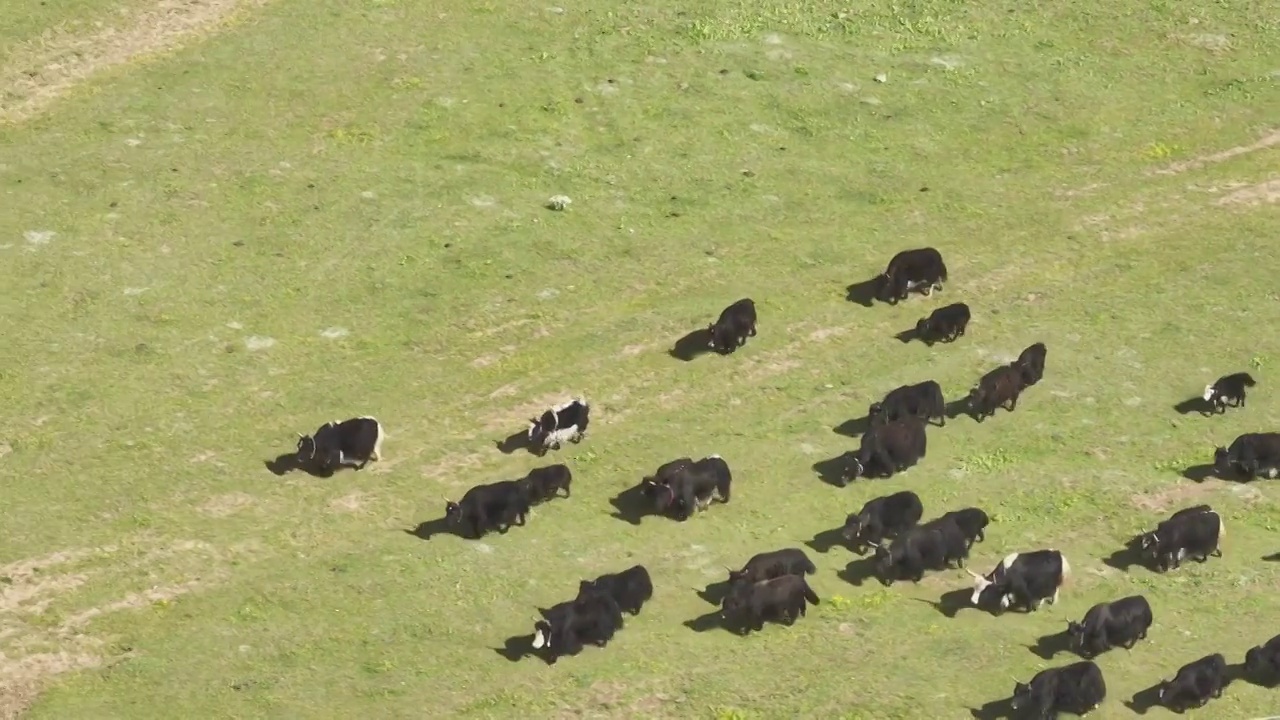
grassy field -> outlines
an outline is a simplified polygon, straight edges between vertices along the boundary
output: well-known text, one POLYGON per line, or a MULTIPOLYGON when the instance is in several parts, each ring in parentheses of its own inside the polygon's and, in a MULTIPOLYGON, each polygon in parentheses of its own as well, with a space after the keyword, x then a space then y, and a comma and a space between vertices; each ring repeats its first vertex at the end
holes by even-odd
MULTIPOLYGON (((1277 492, 1269 485, 1183 478, 1240 432, 1280 430, 1277 253, 1280 224, 1280 23, 1273 4, 898 2, 539 3, 295 0, 105 5, 53 0, 20 10, 0 34, 0 330, 5 340, 0 427, 0 715, 58 719, 168 717, 963 718, 1051 664, 1028 649, 1097 602, 1143 592, 1157 616, 1149 641, 1099 658, 1111 692, 1095 718, 1133 717, 1125 701, 1191 660, 1219 650, 1232 662, 1278 631, 1280 577, 1277 492), (754 553, 810 541, 871 497, 909 487, 921 495, 928 516, 974 503, 995 517, 971 564, 985 571, 1011 550, 1063 548, 1076 572, 1059 605, 1033 615, 940 614, 930 602, 971 582, 960 569, 887 588, 841 580, 849 551, 812 552, 822 604, 797 624, 742 638, 684 624, 714 609, 695 593, 754 553), (812 469, 858 443, 834 431, 895 385, 936 378, 951 399, 1035 340, 1049 346, 1046 376, 1010 413, 931 430, 928 458, 901 477, 833 488, 812 469), (653 573, 656 597, 608 646, 553 665, 503 657, 505 639, 530 633, 536 609, 572 597, 579 580, 641 562, 653 573), (574 497, 537 508, 527 527, 476 541, 409 534, 469 488, 562 460, 576 473, 574 497), (669 458, 722 454, 735 470, 734 499, 686 522, 616 520, 608 500, 669 458), (1193 502, 1211 502, 1226 518, 1225 556, 1162 576, 1101 562, 1135 532, 1193 502), (324 420, 375 414, 389 431, 382 463, 322 480, 263 468, 324 420), (942 294, 869 309, 845 300, 845 286, 877 274, 893 252, 929 244, 942 249, 952 278, 942 294), (576 392, 594 402, 589 438, 543 460, 494 449, 535 411, 576 392), (732 357, 671 358, 671 343, 744 295, 758 302, 761 334, 732 357), (1248 408, 1211 419, 1172 410, 1218 376, 1241 369, 1260 379, 1248 408), (892 337, 931 309, 961 299, 975 310, 968 335, 951 346, 903 345, 892 337), (574 200, 564 213, 542 207, 556 193, 574 200)), ((1280 695, 1240 682, 1195 716, 1231 720, 1276 714, 1280 695)))

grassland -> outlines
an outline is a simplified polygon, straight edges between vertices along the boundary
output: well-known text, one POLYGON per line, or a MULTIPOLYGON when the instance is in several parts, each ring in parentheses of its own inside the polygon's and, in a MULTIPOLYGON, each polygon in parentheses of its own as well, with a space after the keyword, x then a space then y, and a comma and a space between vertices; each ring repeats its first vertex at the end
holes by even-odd
MULTIPOLYGON (((278 1, 169 27, 158 14, 129 48, 72 21, 122 22, 98 4, 61 2, 21 11, 0 35, 0 102, 42 98, 0 127, 0 326, 8 356, 1 372, 0 715, 39 718, 238 717, 402 717, 961 718, 1049 664, 1027 648, 1096 602, 1142 591, 1156 607, 1150 642, 1100 658, 1112 694, 1096 718, 1132 717, 1123 701, 1198 656, 1220 650, 1232 661, 1277 631, 1279 567, 1259 559, 1280 549, 1274 488, 1181 477, 1239 432, 1278 429, 1277 169, 1280 165, 1280 31, 1274 4, 918 1, 852 6, 827 1, 582 4, 278 1), (969 582, 959 570, 888 588, 843 582, 847 550, 815 553, 822 606, 797 625, 743 638, 683 625, 712 609, 695 592, 753 553, 810 540, 869 498, 909 486, 933 513, 977 503, 996 516, 972 563, 985 569, 1011 550, 1061 547, 1077 572, 1060 605, 1030 616, 941 615, 928 603, 969 582), (833 431, 895 385, 934 377, 955 398, 981 373, 1038 339, 1049 346, 1048 373, 1012 413, 932 431, 928 459, 901 477, 835 489, 811 468, 857 443, 833 431), (590 438, 558 454, 575 472, 575 496, 538 509, 527 527, 475 541, 407 534, 471 485, 521 475, 540 461, 493 447, 538 408, 575 391, 594 401, 590 438), (550 666, 494 652, 531 628, 535 609, 568 598, 579 579, 639 562, 654 573, 657 596, 611 645, 550 666), (614 520, 608 500, 666 459, 716 452, 736 469, 734 500, 686 522, 614 520), (1129 535, 1184 504, 1209 501, 1227 517, 1226 557, 1164 576, 1102 563, 1129 535), (373 413, 389 430, 383 463, 326 479, 268 473, 262 465, 323 420, 373 413), (844 287, 878 272, 892 252, 930 243, 946 254, 952 281, 940 296, 872 310, 844 301, 844 287), (761 333, 732 358, 671 359, 669 344, 743 295, 758 301, 761 333), (1246 409, 1210 420, 1170 409, 1222 373, 1243 369, 1261 380, 1246 409), (960 299, 975 308, 969 335, 952 346, 901 345, 892 336, 935 307, 960 299), (69 53, 98 63, 67 74, 32 61, 69 53), (565 213, 541 207, 555 193, 574 199, 565 213)), ((1275 714, 1275 694, 1240 682, 1196 717, 1233 719, 1275 714)))

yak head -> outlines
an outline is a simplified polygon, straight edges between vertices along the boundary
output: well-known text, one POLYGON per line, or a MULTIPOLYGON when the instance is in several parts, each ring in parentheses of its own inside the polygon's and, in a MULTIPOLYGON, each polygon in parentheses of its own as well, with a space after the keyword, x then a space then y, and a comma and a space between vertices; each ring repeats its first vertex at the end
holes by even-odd
POLYGON ((869 420, 873 420, 880 416, 884 411, 883 403, 877 402, 871 404, 869 407, 867 416, 869 420))
POLYGON ((981 384, 972 387, 965 399, 967 406, 971 409, 976 410, 979 406, 985 393, 984 393, 981 384))
POLYGON ((1215 471, 1220 475, 1228 475, 1232 472, 1230 454, 1227 448, 1219 446, 1215 448, 1214 459, 1214 463, 1215 471))
POLYGON ((446 498, 446 511, 445 516, 447 520, 456 523, 460 521, 462 517, 462 509, 459 503, 451 501, 446 498))
POLYGON ((889 302, 894 299, 896 287, 893 278, 887 271, 878 276, 875 280, 875 297, 882 302, 889 302))
POLYGON ((295 461, 299 464, 304 464, 310 462, 314 459, 316 452, 316 444, 313 436, 298 433, 298 440, 296 450, 295 461))
POLYGON ((866 543, 874 550, 874 573, 879 582, 885 586, 891 585, 896 576, 895 571, 892 553, 889 547, 873 542, 866 543))
POLYGON ((551 642, 551 633, 552 629, 549 623, 544 620, 535 623, 532 645, 534 649, 550 648, 551 642))
POLYGON ((1157 531, 1153 531, 1142 534, 1139 538, 1138 544, 1139 548, 1142 552, 1152 554, 1156 553, 1159 545, 1159 537, 1157 531))
POLYGON ((862 529, 862 519, 860 515, 856 514, 850 514, 847 518, 842 531, 842 536, 849 541, 853 541, 857 539, 862 529))
POLYGON ((982 607, 989 604, 992 599, 998 597, 998 606, 1001 611, 1007 609, 1013 600, 1012 596, 1006 592, 1006 586, 996 579, 999 568, 987 576, 979 575, 970 570, 965 569, 974 579, 974 587, 971 597, 971 604, 975 607, 982 607))
POLYGON ((1015 687, 1011 697, 1011 707, 1015 710, 1019 710, 1027 704, 1031 698, 1032 690, 1030 684, 1023 683, 1015 681, 1015 687))
POLYGON ((1085 636, 1085 628, 1083 624, 1073 621, 1068 621, 1066 631, 1072 647, 1078 649, 1083 647, 1085 636))
POLYGON ((867 469, 860 457, 859 453, 853 452, 846 453, 848 473, 846 477, 842 479, 846 483, 856 479, 862 477, 866 474, 867 469))

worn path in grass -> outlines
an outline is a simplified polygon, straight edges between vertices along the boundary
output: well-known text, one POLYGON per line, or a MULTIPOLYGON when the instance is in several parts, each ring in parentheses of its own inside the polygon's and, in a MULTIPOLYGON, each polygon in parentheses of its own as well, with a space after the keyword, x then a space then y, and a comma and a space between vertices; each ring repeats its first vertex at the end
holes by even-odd
MULTIPOLYGON (((1270 383, 1277 296, 1268 281, 1276 229, 1275 22, 1260 10, 1148 8, 1125 14, 1104 7, 916 4, 853 13, 831 4, 567 8, 279 2, 240 15, 241 24, 156 47, 174 54, 95 73, 27 75, 42 105, 1 127, 0 178, 10 212, 0 214, 1 330, 16 361, 1 375, 0 466, 9 478, 0 571, 0 712, 45 717, 130 717, 161 704, 180 715, 329 717, 349 713, 596 717, 965 717, 1047 664, 1027 648, 1100 600, 1143 591, 1157 609, 1150 643, 1100 659, 1112 693, 1099 717, 1130 717, 1123 700, 1195 657, 1220 649, 1232 660, 1273 633, 1275 495, 1269 487, 1180 477, 1239 432, 1276 428, 1270 383), (1060 605, 1031 617, 944 616, 928 603, 968 583, 962 570, 887 589, 842 580, 848 551, 814 552, 823 604, 797 625, 744 639, 683 624, 714 609, 694 593, 754 552, 808 541, 869 498, 910 486, 930 514, 979 503, 997 519, 972 561, 984 570, 1010 550, 1062 547, 1077 572, 1060 605), (934 377, 954 399, 984 371, 1039 339, 1050 347, 1048 375, 1011 413, 931 431, 929 458, 899 479, 833 489, 810 468, 857 444, 834 431, 894 385, 934 377), (652 570, 658 595, 611 645, 549 667, 504 659, 503 639, 529 633, 535 609, 567 598, 580 578, 641 562, 652 570), (575 496, 537 509, 528 527, 477 542, 403 532, 442 513, 443 497, 559 459, 575 470, 575 496), (608 499, 672 456, 717 453, 735 467, 735 500, 683 524, 612 519, 608 499), (1163 577, 1102 563, 1129 535, 1179 507, 1203 500, 1227 515, 1226 557, 1163 577), (262 465, 326 419, 367 413, 387 424, 386 460, 361 473, 275 478, 262 465), (872 310, 844 300, 845 286, 875 274, 894 251, 929 243, 944 250, 953 278, 940 296, 872 310), (582 391, 598 413, 589 439, 541 462, 493 447, 545 404, 582 391), (751 295, 761 308, 760 335, 732 358, 672 359, 666 349, 734 299, 751 295), (1245 409, 1211 420, 1171 409, 1218 375, 1243 368, 1262 381, 1245 409), (975 309, 970 334, 951 346, 902 345, 892 337, 933 308, 962 298, 975 309), (562 214, 541 207, 561 192, 574 200, 562 214)), ((1200 714, 1252 718, 1273 706, 1268 692, 1241 683, 1200 714)))

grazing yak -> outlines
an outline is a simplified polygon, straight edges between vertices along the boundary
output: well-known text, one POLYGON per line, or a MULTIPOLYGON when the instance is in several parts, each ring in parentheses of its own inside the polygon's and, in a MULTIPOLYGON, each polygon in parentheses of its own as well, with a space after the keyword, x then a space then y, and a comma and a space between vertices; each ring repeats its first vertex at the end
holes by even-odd
POLYGON ((1024 388, 1034 385, 1042 379, 1044 373, 1047 350, 1043 342, 1038 342, 1029 346, 1022 351, 1013 366, 1017 367, 1023 376, 1024 388))
POLYGON ((654 501, 656 510, 664 514, 674 512, 677 519, 685 521, 696 511, 705 510, 714 499, 727 504, 731 496, 732 475, 729 466, 719 455, 714 454, 695 462, 688 462, 683 458, 666 464, 660 468, 658 476, 642 481, 642 492, 654 501))
POLYGON ((1221 697, 1223 690, 1229 682, 1228 669, 1224 656, 1219 653, 1213 653, 1185 665, 1180 668, 1172 680, 1162 682, 1159 687, 1158 698, 1161 705, 1176 713, 1182 713, 1191 708, 1200 708, 1207 704, 1210 699, 1221 697))
POLYGON ((1215 449, 1214 461, 1215 471, 1221 477, 1229 477, 1233 472, 1243 475, 1248 481, 1262 475, 1270 479, 1280 475, 1280 433, 1267 432, 1265 433, 1248 433, 1238 436, 1228 448, 1219 447, 1215 449))
POLYGON ((1211 405, 1213 413, 1225 413, 1228 404, 1233 407, 1244 407, 1246 400, 1246 388, 1255 386, 1255 381, 1248 372, 1241 372, 1221 377, 1215 383, 1205 386, 1202 398, 1211 405))
POLYGON ((789 625, 806 614, 807 604, 818 605, 820 601, 803 576, 789 574, 758 582, 737 584, 722 601, 721 618, 726 626, 744 635, 752 630, 759 631, 766 620, 779 621, 789 625))
POLYGON ((989 525, 990 521, 988 514, 980 508, 971 507, 946 513, 937 520, 948 520, 953 522, 958 526, 966 540, 967 545, 970 549, 975 542, 983 542, 985 538, 985 528, 989 525))
POLYGON ((754 302, 747 297, 735 302, 723 310, 717 320, 708 326, 709 347, 721 354, 729 354, 745 344, 748 337, 756 337, 757 314, 754 302))
POLYGON ((584 397, 579 396, 546 410, 540 417, 530 419, 530 424, 527 431, 527 440, 536 453, 542 454, 549 449, 558 450, 564 441, 579 443, 585 436, 589 423, 590 405, 584 397))
POLYGON ((917 417, 907 417, 899 420, 873 426, 860 438, 860 448, 857 452, 850 451, 841 457, 848 470, 848 477, 842 479, 842 484, 847 485, 849 481, 861 477, 889 477, 913 466, 926 455, 927 443, 924 420, 917 417))
POLYGON ((1071 568, 1065 556, 1055 548, 1035 551, 1009 554, 989 573, 985 576, 966 570, 974 579, 974 588, 970 603, 976 607, 985 607, 1002 611, 1014 607, 1022 606, 1029 612, 1039 609, 1045 602, 1056 604, 1060 590, 1070 576, 1071 568))
POLYGON ((532 469, 520 482, 526 493, 531 503, 540 503, 558 496, 562 489, 566 498, 570 497, 570 489, 572 478, 572 473, 566 465, 561 464, 532 469))
POLYGON ((909 417, 917 417, 929 422, 937 418, 939 426, 945 426, 946 420, 945 400, 940 386, 935 380, 928 380, 917 384, 900 386, 891 391, 879 402, 871 404, 868 409, 868 417, 873 425, 882 424, 909 417))
POLYGON ((1024 717, 1039 720, 1049 720, 1065 712, 1081 717, 1096 709, 1105 699, 1107 690, 1101 670, 1093 661, 1086 660, 1055 668, 1050 668, 1039 672, 1026 684, 1016 682, 1011 702, 1012 708, 1024 717))
POLYGON ((316 464, 324 471, 331 472, 342 466, 350 466, 358 470, 363 469, 368 462, 380 460, 384 431, 378 420, 369 416, 362 416, 339 422, 335 420, 324 424, 311 435, 298 434, 299 439, 294 460, 297 465, 316 464))
POLYGON ((869 543, 875 550, 874 574, 881 584, 887 586, 900 579, 907 579, 918 584, 926 571, 948 569, 952 561, 962 567, 968 554, 968 545, 960 529, 951 519, 938 518, 927 523, 914 526, 897 536, 888 547, 875 543, 869 543))
POLYGON ((587 643, 603 648, 623 626, 622 611, 612 597, 604 593, 587 593, 571 601, 558 604, 546 612, 544 619, 535 623, 532 647, 545 653, 550 663, 555 663, 559 657, 577 655, 587 643))
POLYGON ((933 311, 927 318, 923 318, 918 321, 915 329, 917 337, 929 344, 936 342, 953 342, 959 337, 964 335, 971 317, 970 309, 966 303, 954 303, 933 311))
POLYGON ((1156 566, 1161 572, 1178 568, 1183 557, 1191 557, 1202 563, 1211 555, 1221 557, 1220 543, 1225 536, 1225 526, 1219 513, 1207 505, 1198 505, 1178 511, 1168 519, 1159 523, 1156 529, 1141 536, 1139 544, 1142 551, 1154 559, 1156 566))
POLYGON ((1140 595, 1133 595, 1111 602, 1098 603, 1088 610, 1081 622, 1068 621, 1068 632, 1073 651, 1082 657, 1090 659, 1116 646, 1132 649, 1138 640, 1145 639, 1153 620, 1152 608, 1146 598, 1140 595))
POLYGON ((742 583, 754 583, 772 579, 785 575, 810 575, 816 572, 816 567, 804 552, 797 548, 787 548, 779 550, 761 553, 750 558, 740 570, 728 569, 730 586, 742 583))
POLYGON ((848 515, 841 535, 850 543, 852 551, 860 553, 873 543, 880 544, 888 537, 895 537, 916 525, 923 515, 923 504, 918 495, 912 491, 907 490, 889 495, 875 498, 865 503, 857 513, 848 515))
POLYGON ((653 586, 649 573, 643 565, 636 565, 620 572, 602 575, 593 580, 582 580, 579 589, 579 598, 583 598, 593 593, 602 593, 611 597, 621 610, 637 616, 643 606, 653 595, 653 586))
POLYGON ((509 480, 485 485, 478 485, 468 490, 458 503, 446 499, 446 518, 451 524, 461 526, 465 535, 478 539, 487 531, 495 529, 505 534, 512 524, 523 526, 531 508, 526 490, 521 480, 509 480))
POLYGON ((1015 410, 1019 395, 1025 387, 1023 370, 1014 364, 999 367, 983 376, 967 397, 967 403, 976 421, 981 422, 987 417, 994 416, 996 409, 1002 407, 1011 412, 1015 410))
POLYGON ((1280 679, 1280 635, 1276 635, 1263 644, 1249 649, 1246 653, 1244 666, 1247 677, 1266 686, 1274 686, 1280 679))
POLYGON ((935 290, 942 290, 943 284, 947 279, 947 269, 939 251, 930 247, 901 251, 892 257, 885 271, 877 280, 877 298, 883 302, 893 304, 906 299, 912 290, 922 289, 925 295, 930 295, 935 290))

